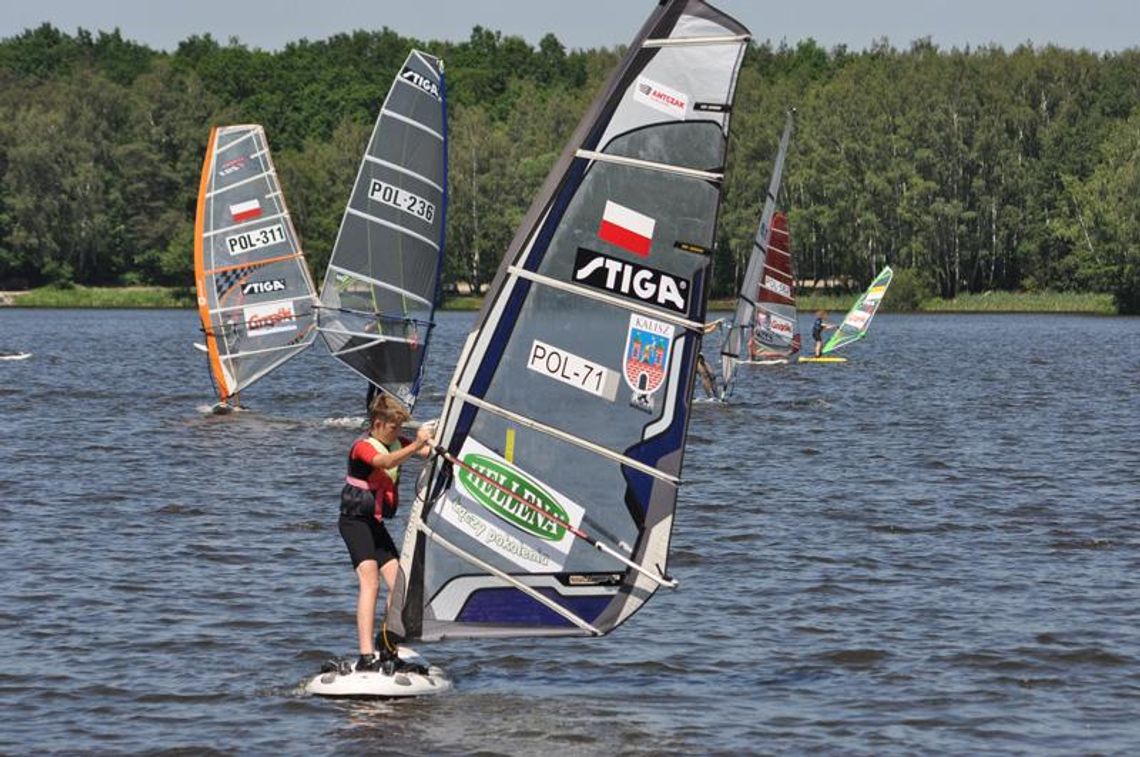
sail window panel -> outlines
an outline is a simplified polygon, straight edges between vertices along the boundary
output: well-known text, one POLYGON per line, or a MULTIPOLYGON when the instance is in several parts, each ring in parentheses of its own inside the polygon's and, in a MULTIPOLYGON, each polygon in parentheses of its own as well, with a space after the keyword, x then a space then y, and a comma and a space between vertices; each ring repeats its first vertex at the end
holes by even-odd
POLYGON ((618 135, 602 148, 603 153, 703 171, 718 170, 724 166, 725 140, 722 129, 718 124, 707 122, 667 122, 654 124, 618 135))
POLYGON ((589 169, 545 250, 538 272, 552 278, 583 286, 664 312, 700 321, 703 317, 703 292, 699 290, 709 263, 708 256, 678 249, 677 242, 712 247, 718 192, 709 182, 621 165, 596 162, 589 169))
MULTIPOLYGON (((683 379, 674 379, 674 372, 680 368, 685 343, 696 338, 682 329, 648 317, 632 316, 629 310, 594 301, 584 308, 581 296, 534 284, 483 397, 488 402, 621 454, 642 439, 647 425, 660 416, 672 393, 684 390, 683 379), (640 324, 661 332, 644 339, 640 324), (649 399, 636 401, 641 394, 649 399)), ((638 458, 642 462, 657 468, 658 460, 638 458)))
MULTIPOLYGON (((439 100, 432 95, 422 91, 414 84, 403 83, 393 87, 383 109, 404 117, 409 118, 437 134, 442 134, 444 130, 442 119, 443 115, 439 100)), ((430 138, 428 134, 424 131, 423 138, 430 138)))
POLYGON ((738 57, 743 54, 743 44, 736 44, 739 54, 731 58, 723 54, 723 47, 719 45, 659 48, 644 52, 643 56, 651 56, 641 71, 636 74, 597 144, 609 152, 619 149, 610 146, 621 136, 634 133, 653 125, 703 125, 717 133, 712 139, 706 130, 693 130, 690 147, 682 146, 677 154, 670 153, 669 163, 691 168, 706 169, 723 166, 728 113, 724 106, 731 102, 732 73, 738 57), (696 134, 701 134, 706 144, 700 144, 696 134))
POLYGON ((438 252, 426 242, 420 239, 354 214, 347 214, 344 218, 337 245, 335 262, 338 267, 367 279, 388 284, 429 302, 434 300, 438 260, 438 252))
POLYGON ((369 148, 368 154, 381 160, 402 166, 413 172, 429 178, 442 186, 444 158, 441 149, 441 141, 430 134, 408 123, 382 115, 376 138, 369 148))

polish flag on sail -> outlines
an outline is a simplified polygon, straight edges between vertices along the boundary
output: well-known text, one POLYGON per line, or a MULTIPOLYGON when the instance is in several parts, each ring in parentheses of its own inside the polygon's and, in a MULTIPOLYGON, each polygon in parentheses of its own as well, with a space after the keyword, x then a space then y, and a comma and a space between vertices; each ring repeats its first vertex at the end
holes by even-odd
POLYGON ((255 198, 248 201, 229 205, 229 209, 232 217, 235 222, 240 222, 260 217, 262 212, 260 202, 255 198))
POLYGON ((612 201, 607 200, 598 233, 599 238, 642 257, 649 257, 656 220, 612 201))

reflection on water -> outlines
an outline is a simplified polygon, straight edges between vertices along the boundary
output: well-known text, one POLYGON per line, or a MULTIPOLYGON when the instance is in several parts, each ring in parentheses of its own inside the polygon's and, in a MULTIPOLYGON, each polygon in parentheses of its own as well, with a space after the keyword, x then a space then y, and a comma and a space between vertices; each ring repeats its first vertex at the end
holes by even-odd
MULTIPOLYGON (((191 345, 197 328, 194 312, 0 310, 4 350, 34 351, 31 360, 0 362, 0 554, 5 574, 0 591, 0 711, 7 748, 16 752, 184 750, 436 753, 563 753, 802 751, 1126 751, 1140 739, 1136 583, 1140 513, 1140 334, 1136 320, 1054 316, 878 316, 870 338, 845 350, 848 364, 746 368, 731 405, 699 404, 694 412, 669 571, 681 580, 606 639, 448 641, 424 650, 456 680, 457 692, 434 700, 393 703, 332 703, 303 696, 298 687, 328 656, 352 649, 355 582, 334 523, 344 454, 363 421, 364 386, 317 347, 242 395, 254 412, 224 416, 201 413, 213 400, 204 359, 191 345)), ((472 314, 445 314, 432 348, 428 385, 416 415, 435 414, 472 314)))

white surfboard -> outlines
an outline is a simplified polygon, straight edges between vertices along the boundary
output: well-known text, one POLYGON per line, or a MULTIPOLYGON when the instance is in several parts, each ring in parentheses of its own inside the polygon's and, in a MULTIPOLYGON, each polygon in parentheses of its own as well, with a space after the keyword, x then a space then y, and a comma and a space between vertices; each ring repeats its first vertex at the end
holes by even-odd
POLYGON ((401 669, 390 675, 381 671, 375 672, 368 671, 358 672, 352 670, 356 662, 347 663, 339 670, 319 673, 305 684, 306 692, 319 696, 335 698, 404 698, 438 694, 451 690, 452 683, 444 671, 437 666, 432 665, 423 657, 409 647, 398 646, 398 655, 402 661, 419 666, 422 670, 401 669))
POLYGON ((22 352, 17 353, 9 352, 0 353, 0 360, 9 361, 16 361, 28 359, 32 356, 32 353, 22 352))

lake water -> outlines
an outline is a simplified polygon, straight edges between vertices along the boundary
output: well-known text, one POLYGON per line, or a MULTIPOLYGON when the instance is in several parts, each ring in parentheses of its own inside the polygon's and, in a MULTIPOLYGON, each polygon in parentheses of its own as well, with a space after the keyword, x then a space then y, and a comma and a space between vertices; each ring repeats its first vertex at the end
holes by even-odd
MULTIPOLYGON (((192 311, 1 311, 0 350, 33 350, 30 361, 0 363, 0 752, 129 752, 162 750, 274 753, 537 754, 832 752, 847 753, 1133 753, 1140 743, 1140 327, 1138 319, 1059 316, 879 315, 868 340, 848 347, 845 365, 800 365, 748 370, 730 406, 698 404, 691 426, 670 568, 682 585, 659 594, 628 623, 604 639, 458 641, 420 647, 454 677, 458 689, 443 697, 398 703, 342 703, 307 697, 298 688, 326 657, 354 650, 355 580, 334 523, 346 451, 362 414, 363 385, 317 347, 244 393, 254 412, 221 418, 203 413, 213 396, 192 311)), ((446 313, 437 332, 423 418, 438 410, 456 353, 475 315, 446 313)))

